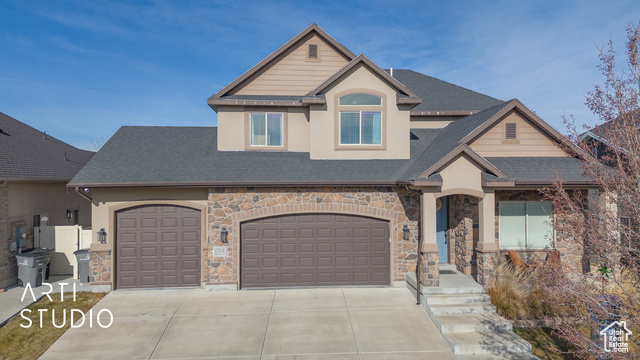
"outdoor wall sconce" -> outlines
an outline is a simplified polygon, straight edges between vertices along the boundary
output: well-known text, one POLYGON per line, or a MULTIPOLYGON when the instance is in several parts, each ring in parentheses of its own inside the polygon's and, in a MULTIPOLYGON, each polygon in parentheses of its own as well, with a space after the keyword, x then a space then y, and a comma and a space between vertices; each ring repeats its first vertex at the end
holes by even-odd
POLYGON ((228 233, 225 227, 222 227, 220 234, 221 238, 221 240, 223 243, 227 243, 228 242, 227 237, 228 233))
POLYGON ((67 218, 70 218, 68 219, 72 218, 72 214, 71 210, 66 210, 66 214, 67 218))
POLYGON ((106 233, 104 228, 101 228, 97 233, 98 237, 98 241, 103 244, 107 243, 106 242, 106 233))
POLYGON ((409 238, 409 229, 407 225, 404 225, 402 229, 403 233, 403 238, 404 240, 408 240, 409 238))

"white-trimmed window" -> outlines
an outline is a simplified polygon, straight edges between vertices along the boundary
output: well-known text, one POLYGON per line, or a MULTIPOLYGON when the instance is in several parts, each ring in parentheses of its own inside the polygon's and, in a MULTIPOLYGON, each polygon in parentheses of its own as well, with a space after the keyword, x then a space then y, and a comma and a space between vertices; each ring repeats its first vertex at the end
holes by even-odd
POLYGON ((340 132, 339 137, 340 141, 340 145, 381 145, 382 141, 381 124, 381 111, 354 111, 352 112, 340 112, 340 132))
POLYGON ((250 113, 250 146, 283 147, 283 113, 272 113, 267 112, 263 113, 250 113))
POLYGON ((552 247, 555 240, 555 233, 552 224, 552 203, 540 201, 508 201, 499 203, 499 214, 500 218, 499 233, 500 247, 506 249, 542 249, 546 247, 552 247))

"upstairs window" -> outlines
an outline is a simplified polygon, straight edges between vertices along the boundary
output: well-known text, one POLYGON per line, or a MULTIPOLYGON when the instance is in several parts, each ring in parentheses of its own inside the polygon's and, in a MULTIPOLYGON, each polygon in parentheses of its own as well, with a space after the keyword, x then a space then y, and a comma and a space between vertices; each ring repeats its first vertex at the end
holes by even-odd
POLYGON ((500 218, 499 233, 500 247, 504 249, 542 249, 546 247, 553 247, 553 241, 555 238, 554 230, 551 223, 552 209, 552 203, 540 201, 510 201, 508 202, 500 202, 499 207, 500 218))
POLYGON ((340 112, 340 145, 381 145, 382 136, 381 129, 381 111, 359 111, 357 112, 340 112))
POLYGON ((283 146, 283 113, 250 113, 250 146, 281 147, 283 146))
POLYGON ((340 97, 339 102, 340 105, 373 105, 378 106, 382 105, 382 100, 380 97, 373 95, 361 93, 355 93, 340 97))

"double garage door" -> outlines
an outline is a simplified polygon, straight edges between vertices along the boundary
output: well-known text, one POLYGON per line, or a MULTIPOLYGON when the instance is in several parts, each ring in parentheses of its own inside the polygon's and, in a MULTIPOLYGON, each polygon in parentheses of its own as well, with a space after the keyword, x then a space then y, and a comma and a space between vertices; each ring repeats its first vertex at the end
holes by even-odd
POLYGON ((298 214, 267 218, 245 223, 241 227, 241 288, 342 286, 355 285, 389 285, 390 266, 388 222, 360 216, 329 214, 298 214))
MULTIPOLYGON (((240 265, 241 288, 304 287, 363 285, 388 285, 390 280, 389 231, 387 222, 366 217, 334 214, 297 214, 266 218, 241 224, 240 265)), ((184 207, 168 205, 155 205, 130 208, 116 213, 116 289, 200 286, 201 258, 201 211, 184 207)))

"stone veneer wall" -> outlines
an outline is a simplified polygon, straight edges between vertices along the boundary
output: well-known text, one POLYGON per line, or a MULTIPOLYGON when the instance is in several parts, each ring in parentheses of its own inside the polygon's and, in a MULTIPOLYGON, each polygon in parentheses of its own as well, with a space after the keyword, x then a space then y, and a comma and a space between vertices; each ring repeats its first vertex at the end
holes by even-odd
POLYGON ((464 195, 452 195, 448 197, 449 205, 449 240, 454 249, 454 260, 457 270, 467 275, 476 275, 478 266, 477 261, 477 255, 474 249, 476 248, 478 240, 479 209, 478 205, 479 199, 475 197, 464 195))
MULTIPOLYGON (((567 266, 571 271, 580 272, 582 268, 582 262, 583 248, 581 243, 569 239, 563 238, 561 234, 556 233, 555 249, 559 251, 562 264, 567 266)), ((495 208, 496 242, 499 242, 499 203, 502 201, 538 201, 542 200, 542 196, 538 191, 532 190, 505 190, 501 191, 496 191, 495 195, 496 201, 495 208)), ((523 262, 531 265, 542 264, 546 257, 548 251, 544 250, 517 250, 516 252, 523 262)), ((498 262, 501 263, 508 259, 507 251, 500 251, 498 262)))
POLYGON ((421 284, 424 286, 439 286, 439 253, 429 253, 427 252, 422 254, 421 265, 421 284))
POLYGON ((309 212, 340 213, 366 216, 390 221, 391 249, 391 280, 404 280, 404 273, 416 271, 419 207, 419 195, 402 187, 238 187, 235 188, 210 188, 208 200, 208 221, 207 248, 203 254, 203 268, 202 281, 212 285, 235 284, 239 283, 239 244, 240 224, 244 221, 271 216, 309 212), (214 257, 213 247, 227 246, 227 257, 214 257), (228 232, 228 243, 222 243, 220 239, 220 229, 224 226, 228 232), (402 229, 405 224, 410 230, 409 240, 402 240, 402 229))
POLYGON ((11 285, 8 281, 17 275, 17 267, 15 259, 15 254, 9 251, 9 244, 11 241, 11 237, 9 233, 8 212, 8 187, 6 183, 2 186, 0 186, 0 286, 6 286, 11 285))
POLYGON ((110 250, 99 250, 101 251, 90 250, 90 256, 89 269, 90 267, 89 281, 91 285, 111 285, 112 281, 112 254, 110 250))

